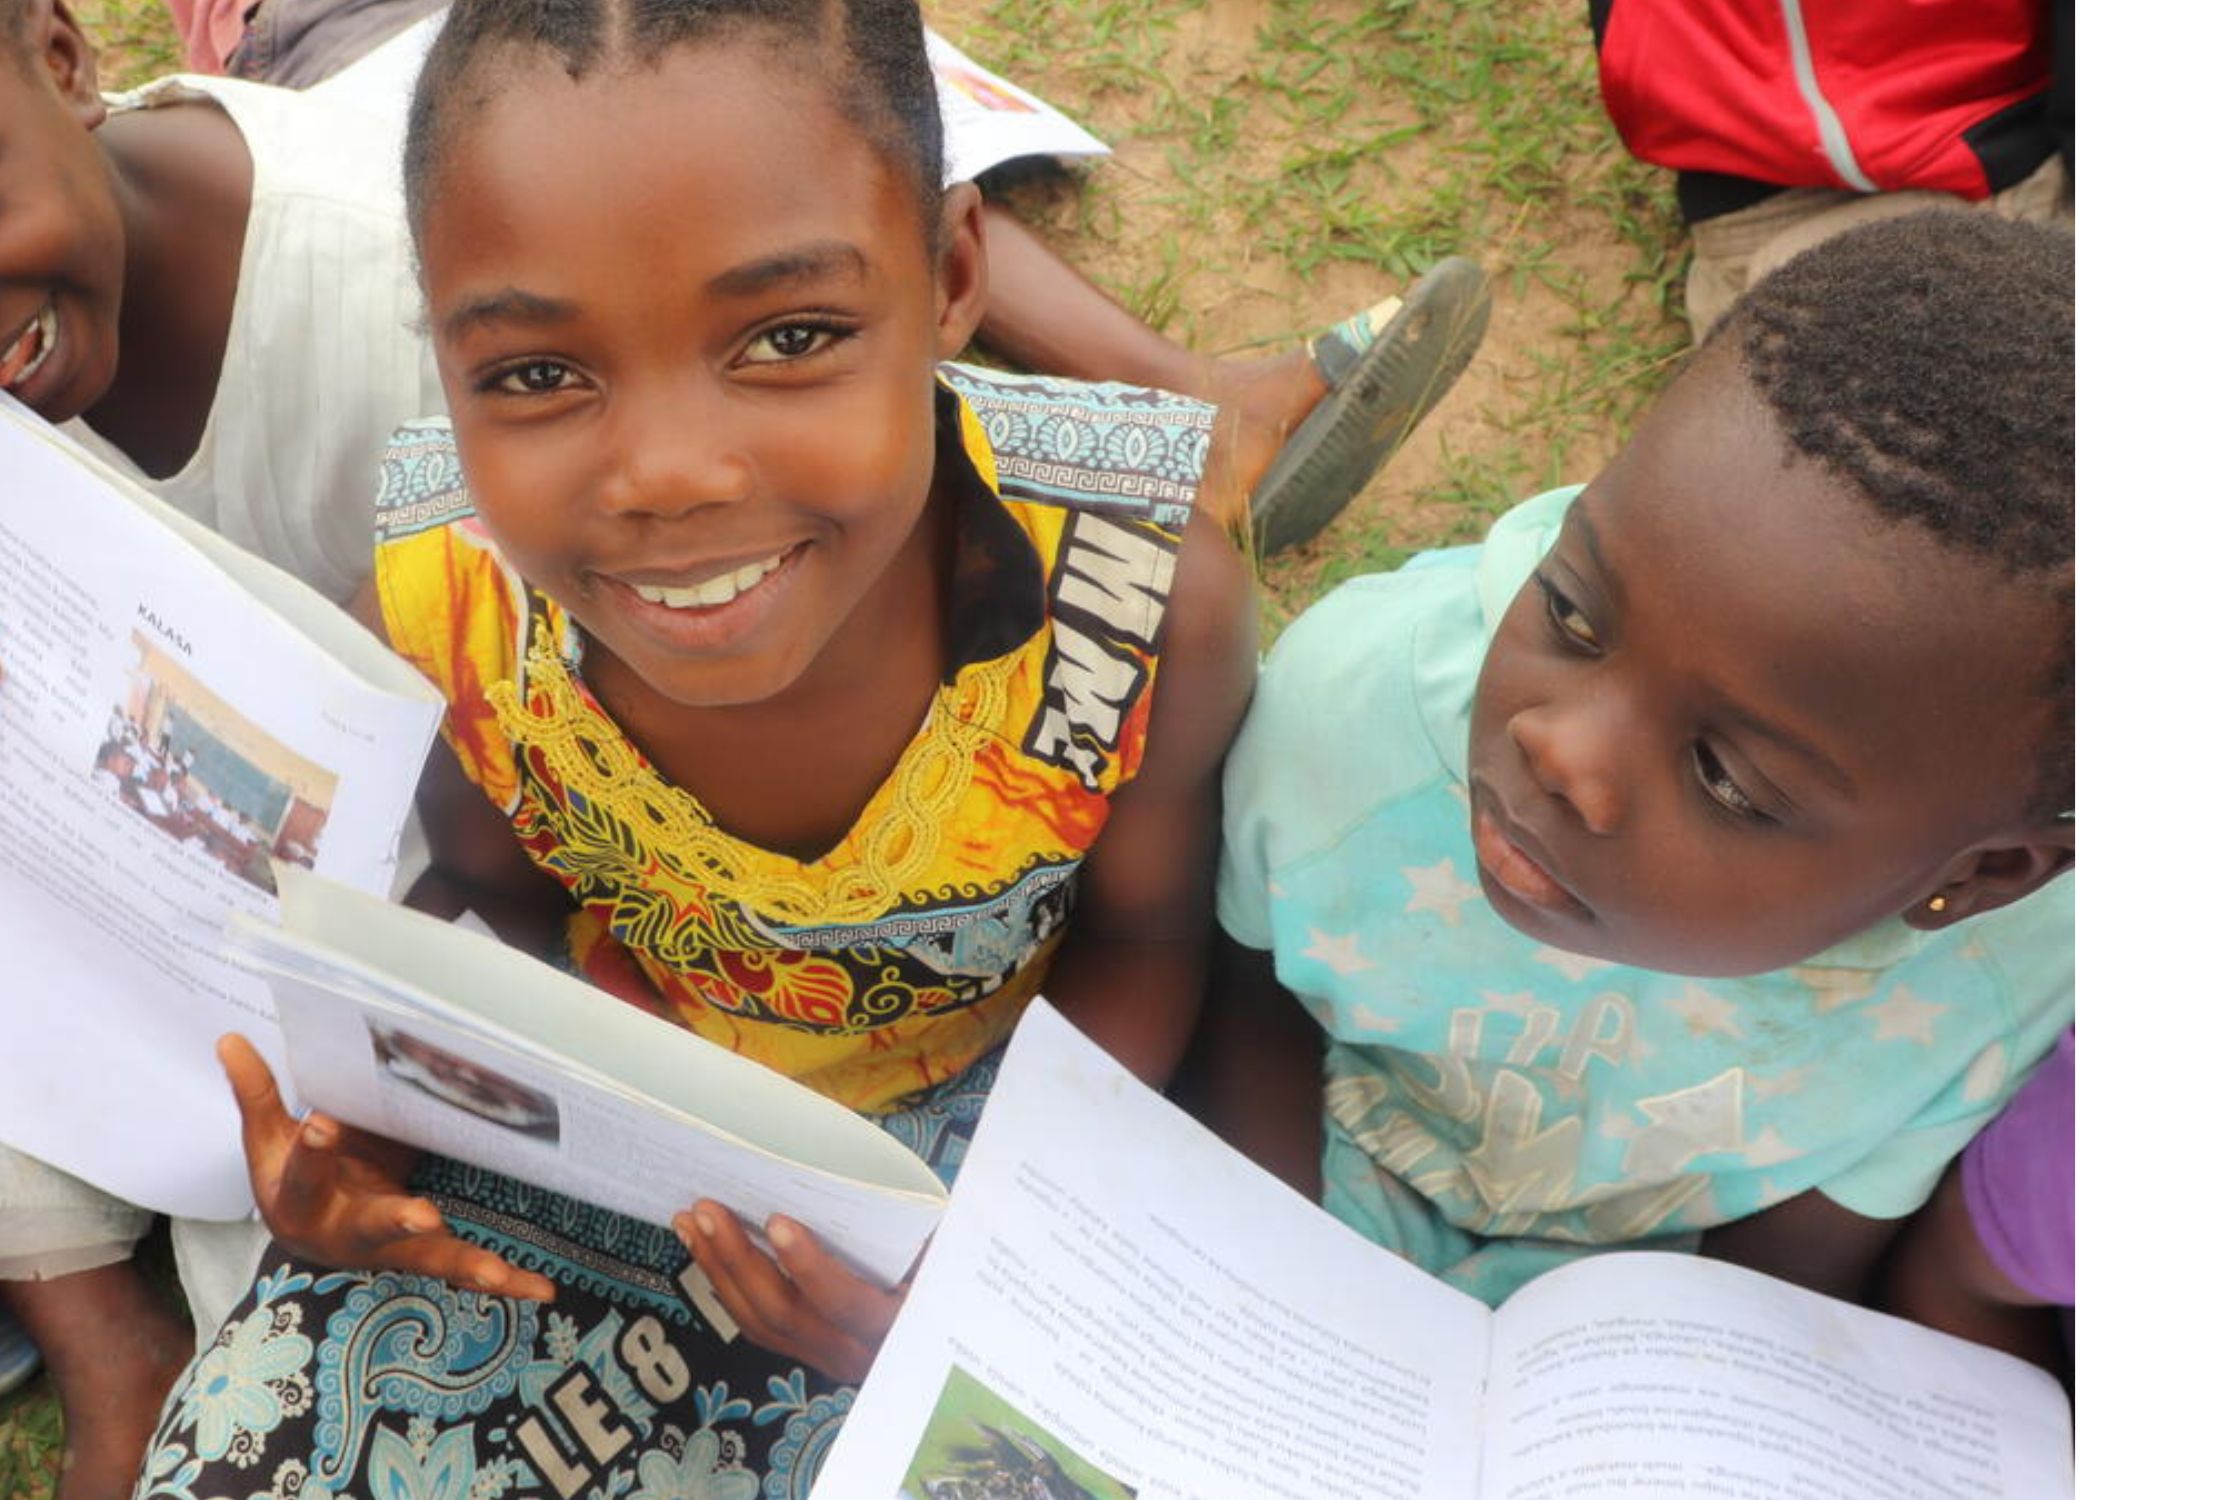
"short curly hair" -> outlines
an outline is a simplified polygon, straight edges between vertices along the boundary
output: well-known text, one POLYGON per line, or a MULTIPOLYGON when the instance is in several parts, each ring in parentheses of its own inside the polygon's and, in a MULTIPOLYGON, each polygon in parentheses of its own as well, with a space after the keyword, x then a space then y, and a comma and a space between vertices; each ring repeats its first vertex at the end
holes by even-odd
POLYGON ((1756 284, 1709 337, 1708 346, 1729 345, 1795 449, 1846 480, 1886 517, 1920 524, 1946 547, 1981 559, 2053 596, 2060 624, 2046 687, 2056 712, 2037 764, 2031 816, 2058 817, 2074 807, 2074 260, 2072 235, 2062 230, 1970 212, 1926 211, 1854 228, 1797 256, 1756 284))

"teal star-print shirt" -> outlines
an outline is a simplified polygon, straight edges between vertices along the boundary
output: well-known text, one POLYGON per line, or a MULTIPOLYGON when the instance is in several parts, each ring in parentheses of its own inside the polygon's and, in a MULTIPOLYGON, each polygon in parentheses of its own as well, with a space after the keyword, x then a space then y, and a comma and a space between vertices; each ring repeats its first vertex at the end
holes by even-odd
POLYGON ((1478 888, 1465 799, 1466 736, 1475 679, 1496 622, 1551 545, 1576 487, 1537 496, 1498 521, 1483 544, 1419 555, 1396 573, 1349 581, 1313 607, 1277 642, 1228 765, 1219 919, 1234 940, 1271 953, 1278 977, 1328 1032, 1324 1204, 1354 1227, 1491 1302, 1567 1256, 1605 1245, 1692 1246, 1701 1232, 1814 1188, 1862 1216, 1896 1218, 1921 1205, 1942 1172, 2072 1019, 2073 885, 2067 876, 2011 907, 1926 935, 1891 920, 1799 965, 1750 978, 1695 980, 1546 948, 1499 919, 1478 888))

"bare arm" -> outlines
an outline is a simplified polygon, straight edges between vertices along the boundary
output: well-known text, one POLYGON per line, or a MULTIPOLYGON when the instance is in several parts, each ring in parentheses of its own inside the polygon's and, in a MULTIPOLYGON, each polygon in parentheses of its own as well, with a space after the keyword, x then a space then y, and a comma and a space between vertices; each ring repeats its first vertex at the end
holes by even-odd
POLYGON ((1871 1219, 1843 1207, 1818 1190, 1810 1190, 1754 1215, 1704 1232, 1700 1253, 1747 1267, 1828 1295, 1859 1302, 1865 1299, 1879 1268, 1884 1251, 1904 1220, 1871 1219))
MULTIPOLYGON (((406 904, 450 921, 467 909, 475 911, 510 945, 543 958, 551 954, 560 935, 568 903, 560 887, 531 862, 504 816, 467 777, 444 739, 434 746, 420 779, 416 801, 426 832, 433 863, 408 894, 406 904)), ((365 584, 350 603, 350 613, 384 643, 387 638, 374 581, 365 584)))
POLYGON ((1212 892, 1218 851, 1221 764, 1247 703, 1256 668, 1256 632, 1249 574, 1225 533, 1201 516, 1188 530, 1168 609, 1144 766, 1113 798, 1112 814, 1082 868, 1075 920, 1044 989, 1054 1004, 1139 1076, 1161 1087, 1169 1079, 1197 1020, 1214 926, 1212 892))
POLYGON ((1911 1218, 1888 1252, 1878 1301, 1883 1310, 2020 1356, 2062 1375, 2067 1363, 2058 1319, 2047 1304, 2023 1290, 2002 1273, 1981 1242, 1964 1196, 1960 1163, 1949 1170, 1929 1202, 1911 1218))
POLYGON ((1207 1003, 1185 1064, 1181 1101, 1203 1124, 1307 1197, 1318 1202, 1321 1191, 1324 1036, 1319 1026, 1274 974, 1271 955, 1239 944, 1223 933, 1215 946, 1207 1003))

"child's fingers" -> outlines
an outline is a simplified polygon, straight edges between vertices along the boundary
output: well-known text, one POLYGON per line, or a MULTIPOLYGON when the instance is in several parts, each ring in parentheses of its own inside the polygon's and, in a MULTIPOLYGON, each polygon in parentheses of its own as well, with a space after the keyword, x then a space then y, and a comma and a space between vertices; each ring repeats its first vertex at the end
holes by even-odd
POLYGON ((218 1039, 217 1050, 240 1115, 243 1142, 251 1167, 261 1167, 286 1150, 294 1135, 295 1120, 287 1109, 272 1072, 253 1044, 239 1034, 229 1033, 218 1039))
POLYGON ((818 1313, 772 1260, 752 1244, 736 1218, 722 1206, 705 1203, 675 1219, 675 1227, 690 1253, 710 1278, 716 1296, 751 1343, 802 1359, 820 1371, 849 1383, 861 1379, 870 1365, 874 1350, 818 1313))
POLYGON ((777 1254, 780 1268, 805 1299, 823 1317, 859 1341, 877 1348, 902 1304, 905 1287, 890 1293, 862 1278, 831 1253, 803 1225, 782 1215, 769 1220, 766 1233, 777 1254))
POLYGON ((412 1235, 389 1245, 381 1258, 389 1269, 427 1275, 456 1286, 499 1296, 544 1302, 554 1301, 557 1289, 549 1278, 512 1265, 493 1252, 474 1245, 443 1229, 432 1233, 412 1235))

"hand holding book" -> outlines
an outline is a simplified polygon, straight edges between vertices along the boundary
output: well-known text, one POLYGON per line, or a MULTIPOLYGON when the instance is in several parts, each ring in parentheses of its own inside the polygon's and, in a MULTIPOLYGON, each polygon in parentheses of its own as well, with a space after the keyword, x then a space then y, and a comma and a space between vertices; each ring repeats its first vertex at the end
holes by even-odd
POLYGON ((274 1076, 259 1052, 243 1037, 233 1033, 219 1040, 218 1051, 240 1112, 242 1141, 257 1206, 273 1237, 287 1252, 329 1267, 429 1275, 465 1289, 550 1302, 556 1290, 546 1277, 519 1268, 453 1234, 432 1202, 408 1193, 409 1173, 420 1153, 412 1148, 313 1111, 298 1119, 287 1110, 274 1076))
POLYGON ((909 1291, 909 1279, 886 1291, 849 1270, 800 1224, 784 1215, 771 1218, 765 1231, 774 1253, 761 1251, 729 1208, 706 1200, 675 1219, 674 1226, 691 1255, 709 1276, 714 1292, 743 1335, 759 1347, 789 1355, 846 1383, 862 1381, 909 1291))

